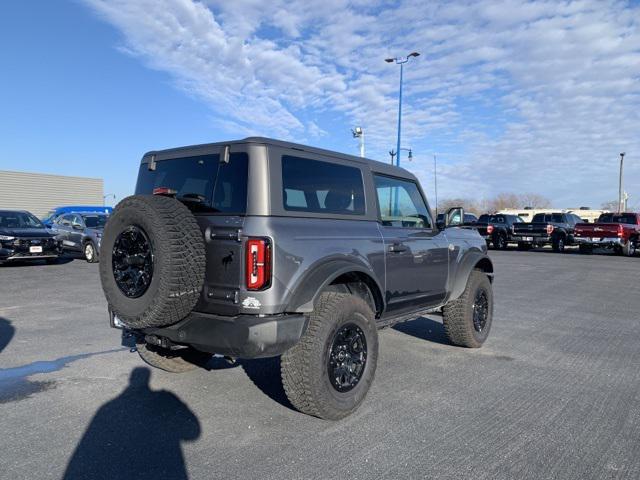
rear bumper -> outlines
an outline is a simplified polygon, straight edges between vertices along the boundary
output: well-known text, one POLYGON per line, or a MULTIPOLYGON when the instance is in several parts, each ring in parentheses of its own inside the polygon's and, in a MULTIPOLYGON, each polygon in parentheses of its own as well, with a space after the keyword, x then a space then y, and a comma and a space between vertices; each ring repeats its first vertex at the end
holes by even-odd
POLYGON ((587 245, 605 247, 623 246, 627 243, 624 239, 617 237, 606 237, 602 238, 592 237, 575 237, 574 242, 579 245, 587 245))
POLYGON ((523 235, 517 234, 512 236, 511 241, 521 243, 539 244, 546 243, 551 243, 551 237, 546 235, 523 235))
MULTIPOLYGON (((300 339, 306 329, 307 317, 301 314, 288 314, 264 316, 250 315, 241 315, 233 317, 228 317, 195 312, 176 324, 167 327, 142 329, 135 332, 152 338, 155 337, 161 340, 168 340, 172 343, 191 346, 198 350, 211 353, 246 359, 278 356, 294 346, 300 339)), ((111 326, 115 327, 114 317, 111 313, 111 326)))

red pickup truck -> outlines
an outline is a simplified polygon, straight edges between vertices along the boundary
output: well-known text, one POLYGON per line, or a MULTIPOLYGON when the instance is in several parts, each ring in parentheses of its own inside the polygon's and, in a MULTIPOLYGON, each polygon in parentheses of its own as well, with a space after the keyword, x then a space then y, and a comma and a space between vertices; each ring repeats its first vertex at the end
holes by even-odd
POLYGON ((588 253, 595 247, 600 247, 611 248, 618 254, 623 254, 627 256, 633 256, 640 243, 640 214, 636 213, 604 213, 599 217, 597 222, 592 224, 588 223, 580 223, 576 225, 574 237, 576 242, 579 246, 581 253, 588 253))

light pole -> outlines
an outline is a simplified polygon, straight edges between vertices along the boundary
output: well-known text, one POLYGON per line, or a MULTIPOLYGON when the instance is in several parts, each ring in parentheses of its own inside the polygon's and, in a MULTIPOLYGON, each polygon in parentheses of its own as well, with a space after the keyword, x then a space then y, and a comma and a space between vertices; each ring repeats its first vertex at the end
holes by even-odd
POLYGON ((106 203, 106 199, 110 197, 112 197, 115 203, 116 198, 115 194, 108 194, 103 196, 103 205, 107 204, 106 203))
POLYGON ((623 195, 623 162, 625 154, 625 152, 621 152, 623 153, 620 153, 620 160, 619 183, 619 187, 618 208, 618 213, 622 213, 623 195))
POLYGON ((397 155, 396 160, 396 165, 399 166, 400 164, 400 154, 399 156, 401 145, 401 127, 402 105, 403 74, 404 64, 408 62, 411 57, 418 57, 420 54, 417 52, 413 52, 405 57, 388 58, 384 60, 388 63, 394 63, 400 65, 400 76, 399 97, 398 116, 397 139, 397 146, 396 151, 397 155))
POLYGON ((359 140, 360 153, 360 157, 364 158, 365 156, 365 143, 364 130, 360 127, 354 127, 356 128, 352 129, 352 134, 354 138, 358 138, 359 140))
POLYGON ((438 211, 438 203, 437 182, 437 163, 436 156, 435 153, 433 157, 434 161, 434 185, 435 205, 435 209, 436 217, 437 219, 438 211))

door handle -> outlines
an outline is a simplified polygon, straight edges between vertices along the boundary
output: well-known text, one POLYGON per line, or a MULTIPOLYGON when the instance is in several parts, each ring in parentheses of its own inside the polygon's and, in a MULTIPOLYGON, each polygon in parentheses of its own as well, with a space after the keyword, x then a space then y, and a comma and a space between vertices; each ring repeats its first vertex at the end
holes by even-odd
POLYGON ((389 252, 394 253, 401 253, 407 251, 407 247, 399 243, 395 243, 389 246, 389 252))

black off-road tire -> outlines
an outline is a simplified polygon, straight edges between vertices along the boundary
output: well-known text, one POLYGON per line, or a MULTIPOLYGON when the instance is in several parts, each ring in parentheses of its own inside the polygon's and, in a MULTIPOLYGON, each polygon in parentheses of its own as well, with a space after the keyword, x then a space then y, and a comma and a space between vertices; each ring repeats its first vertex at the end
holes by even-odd
POLYGON ((190 371, 203 366, 213 355, 191 349, 183 349, 172 351, 144 343, 139 343, 137 347, 138 354, 144 362, 156 368, 173 373, 182 373, 190 371))
POLYGON ((337 420, 347 416, 356 410, 363 401, 375 377, 378 352, 378 338, 374 312, 366 302, 360 298, 349 294, 333 292, 326 292, 321 294, 314 311, 310 316, 307 329, 300 341, 281 357, 281 373, 284 390, 291 404, 301 412, 324 419, 337 420), (329 354, 336 333, 347 324, 354 324, 363 332, 366 342, 367 354, 364 369, 359 381, 351 390, 340 392, 333 386, 329 377, 329 354))
POLYGON ((459 298, 449 303, 443 307, 443 322, 446 334, 449 340, 455 345, 472 348, 477 348, 481 347, 487 338, 491 327, 493 315, 493 296, 491 283, 487 275, 483 272, 478 270, 473 270, 470 275, 464 292, 459 298), (476 299, 476 294, 480 291, 485 292, 488 302, 488 317, 485 325, 480 332, 474 326, 474 303, 476 299))
POLYGON ((173 324, 185 318, 196 305, 203 287, 205 272, 205 251, 203 235, 193 215, 187 207, 173 198, 149 195, 135 195, 125 199, 118 204, 106 225, 101 243, 100 260, 100 273, 103 290, 113 312, 130 328, 158 327, 173 324), (128 297, 118 286, 114 277, 113 254, 114 245, 120 234, 133 226, 145 234, 151 246, 153 270, 149 284, 144 293, 135 298, 128 297))
POLYGON ((97 263, 99 260, 99 253, 95 245, 92 241, 87 241, 83 246, 83 255, 85 259, 88 263, 97 263), (89 248, 91 248, 93 253, 92 256, 88 251, 89 248))

